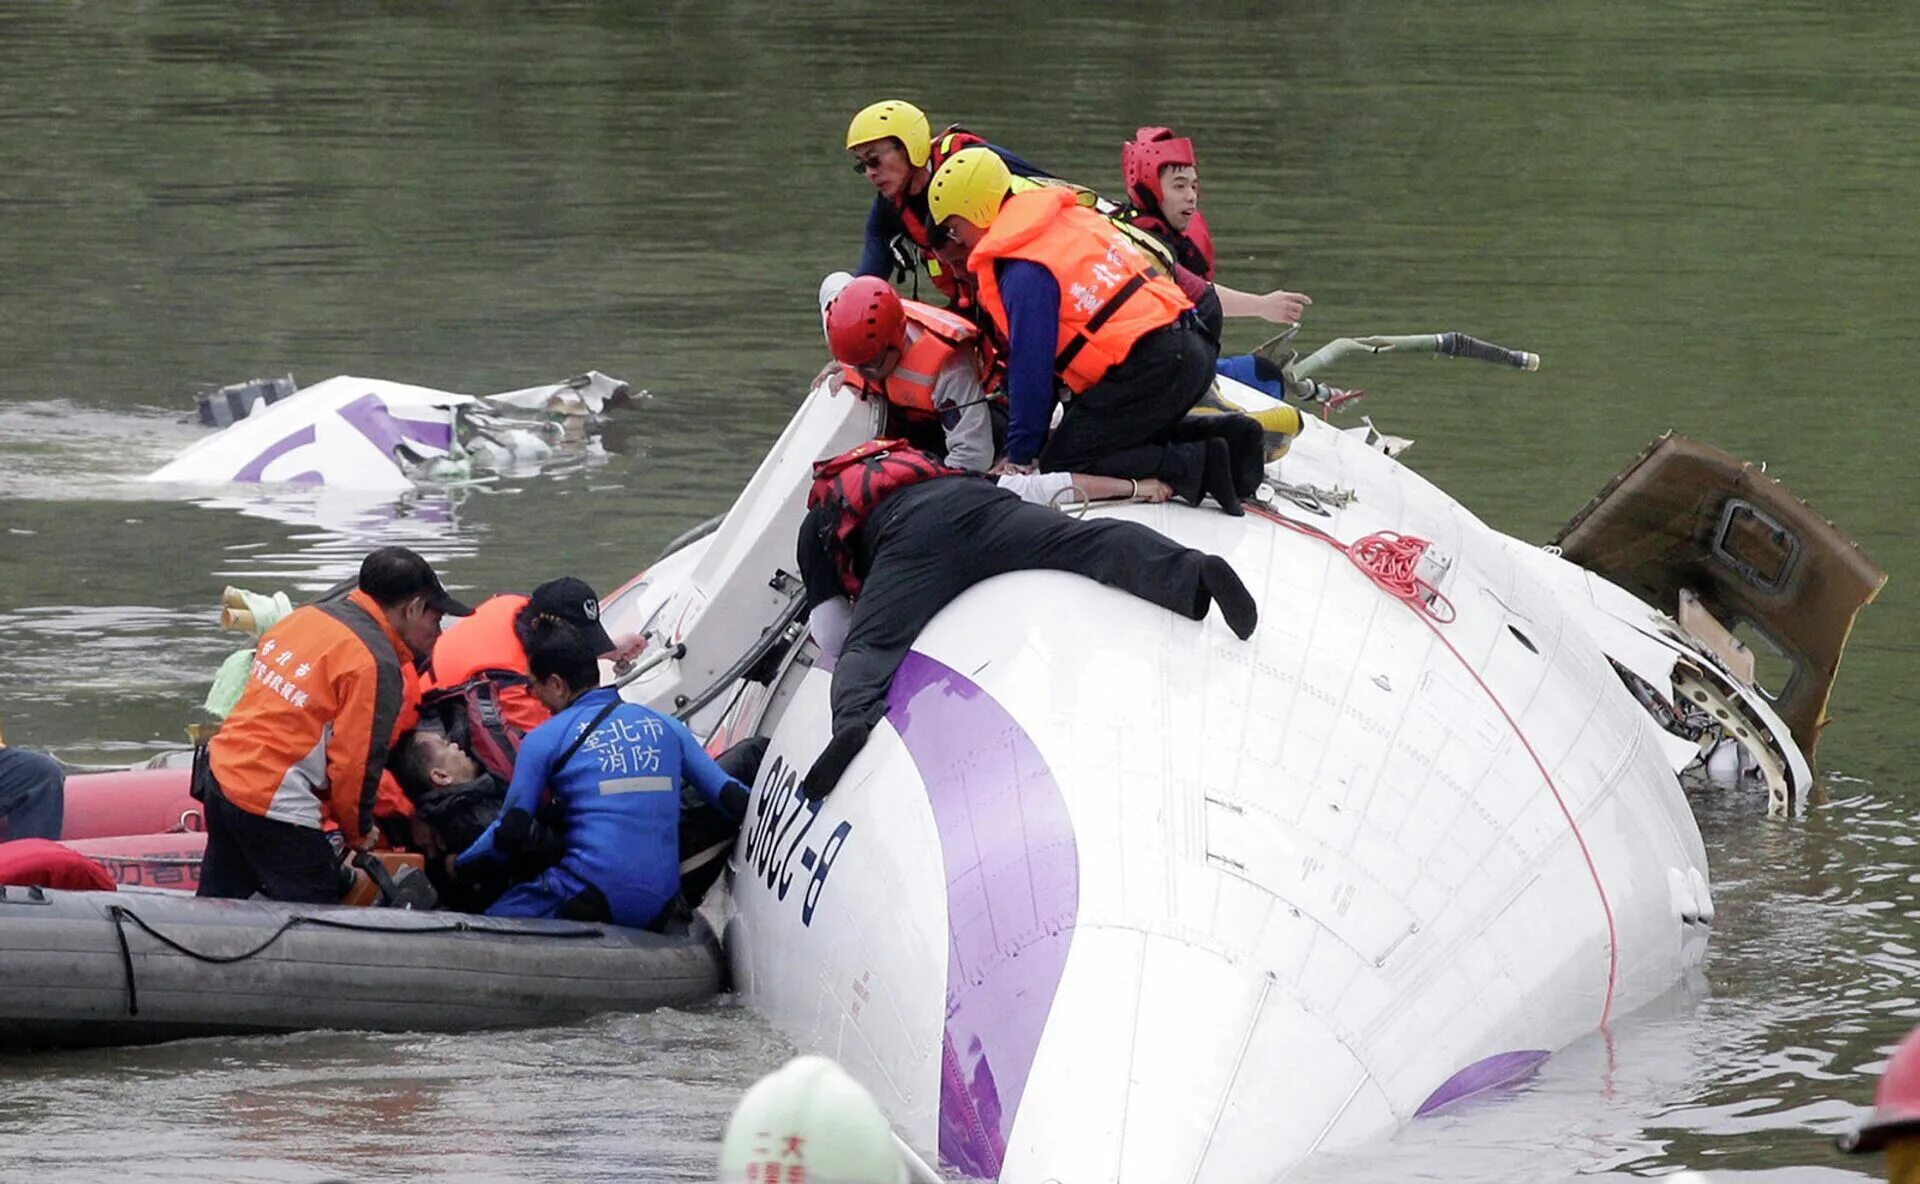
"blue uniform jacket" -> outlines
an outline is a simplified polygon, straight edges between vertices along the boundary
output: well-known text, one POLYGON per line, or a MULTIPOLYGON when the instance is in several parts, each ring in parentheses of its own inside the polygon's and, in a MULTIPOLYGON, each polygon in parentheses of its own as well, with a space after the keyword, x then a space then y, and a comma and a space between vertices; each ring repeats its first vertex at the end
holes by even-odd
MULTIPOLYGON (((724 813, 733 814, 721 801, 721 791, 733 783, 682 723, 636 704, 620 702, 558 769, 553 763, 608 703, 619 699, 616 688, 600 688, 587 693, 524 738, 500 818, 515 810, 536 813, 549 786, 561 808, 565 853, 558 867, 604 893, 616 924, 645 926, 679 890, 679 849, 680 787, 683 780, 724 813)), ((497 844, 498 818, 456 861, 460 867, 508 858, 497 844)))

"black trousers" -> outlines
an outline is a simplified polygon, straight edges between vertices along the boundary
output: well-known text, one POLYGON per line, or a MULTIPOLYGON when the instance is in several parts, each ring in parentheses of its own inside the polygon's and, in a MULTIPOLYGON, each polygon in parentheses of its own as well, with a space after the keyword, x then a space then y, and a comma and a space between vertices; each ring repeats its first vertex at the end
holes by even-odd
POLYGON ((1184 315, 1172 325, 1140 337, 1128 357, 1071 402, 1038 456, 1041 469, 1128 478, 1159 477, 1187 500, 1197 500, 1205 465, 1204 443, 1173 438, 1171 430, 1211 387, 1219 347, 1203 333, 1194 317, 1184 315))
POLYGON ((875 724, 884 716, 889 684, 916 637, 935 614, 972 585, 1011 571, 1038 569, 1074 572, 1198 621, 1212 604, 1200 573, 1205 556, 1137 523, 1079 520, 1053 509, 1031 504, 983 479, 950 476, 916 484, 885 499, 862 529, 870 534, 871 560, 833 676, 831 701, 834 730, 854 723, 875 724))
POLYGON ((231 804, 214 786, 208 790, 204 803, 207 840, 197 896, 242 899, 259 894, 273 900, 302 903, 338 903, 351 883, 351 874, 342 867, 323 831, 257 815, 231 804))

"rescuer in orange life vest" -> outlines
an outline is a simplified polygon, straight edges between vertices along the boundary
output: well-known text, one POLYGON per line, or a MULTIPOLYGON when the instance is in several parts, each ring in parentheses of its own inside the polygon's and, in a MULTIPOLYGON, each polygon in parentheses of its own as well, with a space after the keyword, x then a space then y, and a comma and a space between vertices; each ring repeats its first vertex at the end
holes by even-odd
POLYGON ((278 901, 337 902, 352 880, 323 829, 329 814, 355 849, 370 850, 380 839, 373 818, 381 775, 401 717, 410 710, 408 668, 433 648, 444 615, 465 616, 473 610, 448 595, 428 561, 404 547, 385 547, 366 556, 352 591, 303 606, 263 634, 242 697, 195 765, 195 793, 204 799, 207 843, 198 895, 243 898, 259 893, 278 901))
POLYGON ((599 601, 592 586, 570 575, 543 583, 530 594, 498 593, 480 604, 470 618, 445 631, 435 645, 422 686, 422 706, 425 716, 439 719, 450 738, 503 778, 510 778, 512 753, 517 749, 519 737, 543 724, 552 714, 531 693, 525 642, 544 620, 559 620, 572 626, 600 657, 611 653, 616 647, 599 620, 599 601), (463 718, 507 747, 505 768, 487 752, 488 737, 477 734, 465 738, 456 723, 463 718), (512 730, 510 735, 500 735, 499 725, 512 730), (448 709, 456 700, 461 710, 448 709))
POLYGON ((1085 520, 1032 504, 976 475, 951 468, 900 440, 876 440, 818 463, 797 542, 797 559, 810 610, 851 596, 853 616, 831 667, 832 738, 804 777, 805 794, 816 799, 830 792, 887 709, 887 693, 898 667, 923 626, 965 590, 995 576, 1024 569, 1073 572, 1156 604, 1190 620, 1201 620, 1215 604, 1233 633, 1246 640, 1258 625, 1257 603, 1225 559, 1184 547, 1142 524, 1109 519, 1085 520))
MULTIPOLYGON (((954 313, 900 297, 884 279, 839 273, 827 277, 821 288, 823 323, 835 363, 822 376, 838 373, 843 388, 883 403, 888 413, 880 436, 902 438, 958 469, 985 474, 995 464, 1004 432, 1004 399, 986 392, 977 326, 954 313)), ((1065 473, 1001 474, 997 484, 1036 504, 1056 506, 1069 502, 1121 499, 1160 503, 1172 496, 1172 490, 1164 481, 1065 473)))
POLYGON ((856 275, 904 279, 924 267, 936 287, 958 311, 969 312, 972 302, 963 277, 946 268, 930 251, 929 236, 934 221, 929 217, 926 190, 933 174, 950 155, 967 147, 983 147, 1001 156, 1013 175, 1043 177, 1051 175, 1015 155, 954 124, 935 137, 924 111, 902 100, 890 99, 869 105, 854 115, 846 136, 846 149, 853 156, 854 168, 878 190, 867 220, 865 242, 856 275))
POLYGON ((1218 341, 1200 325, 1191 301, 1130 236, 1105 217, 1079 205, 1073 193, 1050 186, 1011 194, 1013 178, 998 155, 968 148, 947 159, 928 185, 929 208, 936 221, 935 248, 965 263, 978 288, 981 309, 1007 346, 1008 427, 1006 457, 995 472, 1074 471, 1121 477, 1158 476, 1192 505, 1208 494, 1229 514, 1242 514, 1240 499, 1259 487, 1262 458, 1258 425, 1240 416, 1212 416, 1183 422, 1211 385, 1218 341), (1064 413, 1049 435, 1057 382, 1071 396, 1064 413))

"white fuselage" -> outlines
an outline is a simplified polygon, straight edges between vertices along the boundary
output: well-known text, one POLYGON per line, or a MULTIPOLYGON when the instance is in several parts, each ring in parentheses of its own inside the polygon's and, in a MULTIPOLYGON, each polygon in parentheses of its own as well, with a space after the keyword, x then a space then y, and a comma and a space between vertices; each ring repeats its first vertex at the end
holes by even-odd
MULTIPOLYGON (((829 675, 806 646, 751 708, 772 740, 735 862, 729 942, 740 992, 804 1048, 836 1057, 873 1091, 911 1144, 974 1176, 1010 1181, 1266 1182, 1315 1148, 1345 1146, 1528 1069, 1553 1050, 1667 988, 1701 955, 1711 912, 1703 847, 1658 732, 1614 674, 1600 644, 1506 540, 1411 470, 1339 432, 1313 424, 1274 470, 1285 481, 1354 495, 1319 516, 1282 499, 1274 509, 1312 532, 1175 505, 1101 509, 1230 560, 1262 606, 1259 630, 1243 643, 1215 616, 1196 623, 1073 575, 1027 571, 974 586, 923 630, 891 689, 889 714, 829 799, 807 804, 797 782, 827 737, 829 675), (1392 595, 1350 561, 1342 546, 1379 530, 1430 541, 1440 621, 1392 595)), ((794 497, 805 475, 790 469, 755 477, 761 496, 794 497)), ((797 418, 847 416, 817 392, 797 418)), ((798 508, 762 519, 791 540, 798 508)))

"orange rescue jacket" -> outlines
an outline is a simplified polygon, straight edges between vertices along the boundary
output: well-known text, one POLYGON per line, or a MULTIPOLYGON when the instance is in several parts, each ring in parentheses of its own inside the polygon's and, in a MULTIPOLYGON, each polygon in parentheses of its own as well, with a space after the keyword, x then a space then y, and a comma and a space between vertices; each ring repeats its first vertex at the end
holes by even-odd
POLYGON ((1004 340, 1009 327, 994 265, 1000 259, 1022 259, 1043 264, 1055 278, 1060 291, 1060 314, 1055 361, 1056 374, 1074 394, 1083 393, 1126 357, 1140 337, 1171 324, 1193 305, 1173 281, 1158 273, 1148 255, 1106 217, 1079 205, 1074 192, 1054 186, 1011 195, 969 257, 969 267, 978 285, 980 302, 1004 340))
POLYGON ((448 627, 435 645, 423 685, 423 693, 457 686, 486 673, 495 684, 495 696, 506 723, 528 733, 547 721, 551 714, 528 690, 531 678, 525 651, 513 627, 515 618, 530 599, 526 594, 497 594, 478 605, 472 615, 448 627))
POLYGON ((407 705, 408 683, 404 671, 414 657, 371 597, 356 589, 346 596, 303 606, 265 633, 255 653, 250 678, 235 708, 208 746, 211 770, 223 796, 235 806, 261 816, 317 829, 324 825, 323 799, 350 841, 358 841, 372 825, 375 801, 388 750, 407 705))
MULTIPOLYGON (((850 389, 883 397, 888 403, 917 415, 936 418, 939 413, 932 398, 940 372, 961 349, 972 350, 979 336, 978 328, 970 321, 951 312, 913 300, 900 301, 906 318, 906 345, 897 365, 885 378, 875 382, 864 377, 856 367, 842 365, 843 376, 850 389)), ((979 355, 975 351, 972 361, 979 377, 979 355)))

